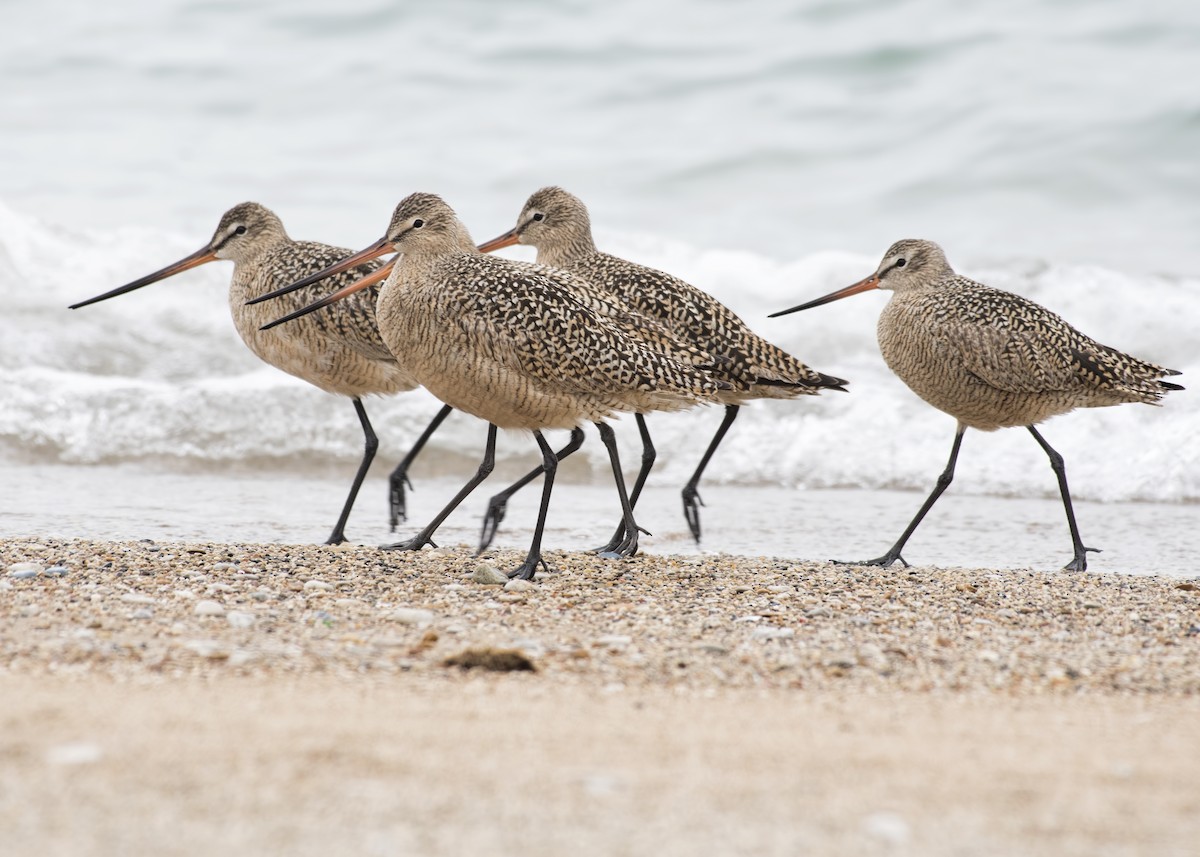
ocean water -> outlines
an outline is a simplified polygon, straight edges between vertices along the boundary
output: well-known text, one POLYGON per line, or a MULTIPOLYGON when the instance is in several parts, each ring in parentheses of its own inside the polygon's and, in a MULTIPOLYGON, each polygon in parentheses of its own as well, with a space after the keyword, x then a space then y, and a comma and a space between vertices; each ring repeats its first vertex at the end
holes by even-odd
MULTIPOLYGON (((985 8, 951 2, 665 3, 504 2, 398 3, 57 2, 14 0, 0 15, 0 462, 26 491, 67 490, 102 473, 268 474, 347 483, 362 446, 351 406, 257 362, 240 343, 227 316, 228 262, 210 265, 114 301, 70 313, 66 306, 158 268, 200 247, 230 204, 254 198, 277 210, 295 237, 359 247, 378 237, 396 200, 416 189, 441 193, 482 240, 510 227, 526 195, 545 183, 559 183, 587 200, 603 248, 684 277, 728 303, 761 333, 821 370, 852 380, 851 393, 748 406, 707 473, 713 485, 804 492, 927 491, 949 452, 954 421, 923 404, 885 369, 873 331, 885 294, 870 294, 779 320, 765 315, 862 278, 895 238, 937 239, 960 272, 1044 303, 1102 342, 1183 371, 1182 384, 1197 385, 1200 287, 1200 8, 1188 3, 1018 2, 985 8)), ((1161 409, 1137 405, 1075 413, 1049 422, 1042 433, 1065 456, 1075 497, 1104 504, 1162 504, 1200 524, 1200 404, 1192 390, 1170 395, 1161 409)), ((1044 456, 1024 431, 967 435, 953 494, 1054 500, 1058 493, 1044 456)), ((715 410, 653 418, 662 485, 682 483, 721 417, 715 410)), ((426 393, 367 403, 390 466, 438 408, 426 393)), ((427 475, 449 478, 473 469, 483 430, 471 417, 450 419, 423 460, 427 475)), ((592 439, 575 478, 601 484, 608 464, 592 439)), ((534 454, 529 439, 510 436, 499 452, 514 467, 534 454)), ((3 532, 43 531, 14 505, 0 523, 3 532)), ((619 431, 627 461, 637 460, 632 425, 619 431)), ((1171 540, 1171 527, 1143 537, 1171 540)))

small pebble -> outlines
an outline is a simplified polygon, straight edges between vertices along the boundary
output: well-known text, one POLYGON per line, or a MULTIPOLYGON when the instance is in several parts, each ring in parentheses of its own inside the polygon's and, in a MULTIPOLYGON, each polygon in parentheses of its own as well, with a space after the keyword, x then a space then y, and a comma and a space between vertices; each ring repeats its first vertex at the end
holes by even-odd
POLYGON ((891 812, 876 812, 864 818, 862 825, 865 833, 871 837, 892 846, 903 846, 910 840, 910 829, 908 824, 902 816, 891 812))
POLYGON ((68 567, 61 565, 56 565, 48 568, 42 573, 46 576, 65 576, 70 573, 68 567))
POLYGON ((858 665, 858 657, 852 653, 842 652, 832 654, 825 662, 826 666, 839 669, 851 669, 858 665))
POLYGON ((185 648, 202 658, 210 660, 224 660, 230 657, 232 651, 224 642, 213 640, 192 640, 185 644, 185 648))
POLYGON ((583 778, 580 782, 581 789, 591 798, 607 797, 615 794, 623 789, 624 783, 620 777, 608 774, 591 774, 583 778))
POLYGON ((228 659, 229 666, 241 666, 251 662, 258 658, 258 653, 242 649, 234 649, 228 659))
POLYGON ((509 592, 518 592, 522 593, 534 591, 538 588, 533 582, 522 579, 511 579, 504 584, 504 589, 509 592))
POLYGON ((320 592, 331 591, 334 589, 333 585, 327 582, 319 580, 309 580, 303 584, 303 589, 309 591, 322 591, 320 592))
POLYGON ((8 571, 9 576, 16 579, 26 579, 35 577, 42 573, 44 567, 36 563, 24 562, 10 565, 8 571))
POLYGON ((784 639, 794 637, 795 633, 793 629, 770 626, 762 626, 752 629, 751 636, 752 639, 784 639))
POLYGON ((508 647, 522 652, 531 658, 542 657, 546 652, 546 646, 540 639, 534 638, 519 638, 512 641, 508 647))
POLYGON ((201 600, 194 606, 193 613, 198 616, 224 616, 226 611, 223 605, 218 602, 211 600, 201 600))
POLYGON ((508 583, 509 579, 506 574, 500 571, 494 566, 487 564, 480 564, 476 569, 471 578, 474 582, 486 585, 504 585, 508 583))
POLYGON ((592 645, 614 651, 623 650, 631 644, 632 640, 631 636, 621 635, 607 635, 596 638, 592 645))
POLYGON ((415 625, 421 627, 425 627, 431 624, 434 618, 434 614, 431 610, 412 608, 400 608, 395 610, 390 614, 390 618, 403 624, 415 625))
POLYGON ((46 751, 45 760, 47 764, 58 766, 77 766, 98 762, 103 756, 102 748, 96 744, 85 742, 72 742, 53 746, 46 751))
POLYGON ((254 614, 248 612, 238 611, 231 611, 226 614, 226 618, 228 622, 232 627, 242 629, 250 628, 255 624, 256 618, 254 614))

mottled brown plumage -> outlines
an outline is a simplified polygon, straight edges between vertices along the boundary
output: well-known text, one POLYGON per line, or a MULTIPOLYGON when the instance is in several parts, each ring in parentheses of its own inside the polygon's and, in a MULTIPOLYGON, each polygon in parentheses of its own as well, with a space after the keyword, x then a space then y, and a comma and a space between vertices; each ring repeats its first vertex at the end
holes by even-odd
MULTIPOLYGON (((618 411, 673 410, 712 400, 727 384, 712 378, 701 366, 711 358, 567 273, 544 267, 482 255, 451 208, 436 195, 417 193, 398 204, 383 240, 329 270, 333 271, 392 250, 400 254, 378 297, 377 316, 384 341, 423 386, 443 401, 490 423, 487 452, 478 472, 430 526, 398 548, 418 549, 428 543, 439 522, 491 472, 496 427, 532 430, 542 453, 546 476, 537 526, 527 559, 513 574, 529 579, 542 561, 540 545, 557 460, 540 433, 547 428, 575 429, 586 420, 597 423, 610 454, 621 497, 627 537, 616 552, 629 556, 637 550, 637 529, 624 489, 611 430, 603 421, 618 411)), ((314 310, 352 294, 354 285, 308 307, 314 310)))
MULTIPOLYGON (((684 514, 695 540, 701 540, 698 483, 710 459, 737 415, 739 405, 756 398, 787 398, 818 394, 823 389, 844 390, 845 381, 816 371, 753 332, 735 313, 711 295, 670 274, 599 251, 594 242, 588 210, 581 200, 559 187, 546 187, 535 192, 526 202, 512 230, 481 246, 486 251, 520 242, 537 248, 537 262, 565 270, 585 280, 597 294, 610 295, 636 312, 660 322, 671 333, 714 357, 712 375, 727 382, 730 388, 718 394, 717 401, 726 406, 726 416, 682 493, 684 514)), ((653 446, 648 446, 633 494, 635 499, 654 459, 653 446)), ((642 424, 643 439, 650 438, 642 424)))
MULTIPOLYGON (((616 298, 637 312, 663 323, 674 335, 717 358, 712 373, 731 385, 716 398, 724 404, 739 404, 755 398, 785 398, 817 394, 823 389, 840 389, 848 382, 816 371, 753 332, 732 310, 710 295, 673 275, 599 251, 594 243, 588 211, 583 202, 560 187, 546 187, 534 193, 522 209, 515 229, 505 234, 517 242, 537 248, 537 263, 566 270, 616 298)), ((483 248, 489 248, 496 242, 487 242, 483 248)))
MULTIPOLYGON (((243 203, 225 212, 210 244, 218 258, 232 260, 235 266, 229 292, 230 307, 237 331, 249 348, 261 359, 328 392, 355 398, 373 394, 387 395, 417 388, 417 383, 383 343, 375 319, 375 301, 379 289, 363 290, 328 313, 314 314, 298 324, 268 331, 259 330, 282 310, 299 308, 322 296, 328 287, 307 287, 280 298, 278 303, 247 305, 246 301, 327 267, 350 254, 350 250, 311 241, 295 241, 287 235, 277 215, 258 203, 243 203)), ((348 284, 375 270, 380 263, 370 262, 338 276, 337 286, 348 284)))
MULTIPOLYGON (((262 360, 325 391, 352 398, 366 437, 367 449, 340 518, 328 542, 342 543, 346 521, 377 444, 360 398, 372 394, 386 395, 414 389, 418 384, 385 346, 375 323, 375 291, 363 293, 342 304, 335 311, 309 317, 303 323, 265 332, 259 328, 278 315, 280 305, 260 304, 248 306, 246 301, 324 268, 345 257, 350 251, 320 243, 291 240, 277 215, 258 203, 244 202, 224 213, 210 241, 195 253, 177 263, 117 289, 77 304, 72 309, 123 294, 206 262, 231 259, 235 265, 229 291, 229 303, 236 330, 251 351, 262 360)), ((320 287, 297 291, 287 297, 285 306, 300 307, 319 296, 320 287)), ((380 263, 370 263, 342 275, 344 282, 351 282, 373 271, 380 263)))
POLYGON ((584 288, 568 275, 539 266, 479 254, 466 229, 443 201, 429 194, 414 194, 399 205, 388 230, 394 247, 402 254, 380 293, 377 312, 384 340, 428 389, 443 401, 505 429, 573 428, 584 421, 600 421, 619 411, 678 409, 714 399, 721 387, 698 365, 708 358, 676 342, 670 355, 645 338, 636 318, 627 309, 584 288))
POLYGON ((989 431, 1004 427, 1031 425, 1078 408, 1107 406, 1130 402, 1157 403, 1165 393, 1180 386, 1159 380, 1179 373, 1117 351, 1086 336, 1056 314, 1019 295, 995 289, 956 274, 936 243, 908 240, 893 244, 879 270, 879 288, 890 288, 895 292, 878 319, 877 333, 883 357, 891 369, 919 396, 969 427, 989 431), (903 267, 894 267, 899 258, 906 260, 903 267))
POLYGON ((921 240, 902 240, 890 247, 874 275, 839 291, 775 315, 806 309, 870 289, 893 290, 893 295, 878 319, 877 335, 885 363, 922 399, 959 420, 949 462, 930 497, 890 551, 869 563, 886 566, 899 559, 903 545, 952 479, 963 434, 968 427, 986 431, 1024 425, 1049 457, 1063 498, 1075 554, 1067 569, 1086 570, 1086 551, 1079 536, 1062 460, 1035 428, 1037 423, 1078 408, 1109 406, 1128 402, 1157 403, 1165 393, 1183 387, 1160 379, 1180 373, 1126 354, 1089 338, 1052 312, 1023 297, 995 289, 956 274, 938 244, 921 240))

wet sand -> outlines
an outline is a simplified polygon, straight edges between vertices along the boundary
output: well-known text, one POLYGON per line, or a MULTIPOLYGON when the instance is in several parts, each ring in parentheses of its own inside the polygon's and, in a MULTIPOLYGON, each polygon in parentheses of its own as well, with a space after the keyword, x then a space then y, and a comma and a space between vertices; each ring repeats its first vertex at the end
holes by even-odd
POLYGON ((619 563, 551 551, 552 572, 530 587, 476 583, 481 566, 515 566, 517 551, 477 560, 460 548, 399 555, 369 548, 8 538, 0 541, 0 825, 16 854, 152 853, 500 854, 1192 854, 1200 830, 1200 582, 1175 578, 976 569, 861 569, 795 560, 722 556, 651 556, 619 563), (520 670, 502 672, 448 665, 465 661, 520 670))
MULTIPOLYGON (((257 468, 31 464, 4 463, 5 490, 0 492, 0 536, 64 536, 105 540, 148 538, 173 541, 311 543, 327 538, 348 488, 352 465, 311 472, 293 465, 257 468)), ((696 547, 681 515, 679 488, 687 476, 661 473, 649 482, 638 505, 638 521, 654 534, 642 540, 642 550, 648 554, 699 556, 717 553, 802 559, 877 557, 889 547, 922 504, 924 492, 845 490, 800 490, 769 485, 702 485, 704 542, 696 547)), ((920 565, 1057 571, 1070 557, 1070 543, 1061 501, 1055 493, 1038 499, 972 496, 966 476, 947 492, 909 543, 904 557, 920 565)), ((1200 504, 1100 503, 1076 499, 1076 512, 1085 543, 1103 550, 1088 557, 1091 571, 1192 576, 1200 553, 1200 504)), ((544 541, 548 547, 580 550, 603 543, 610 536, 619 512, 606 461, 598 470, 573 457, 561 467, 544 541)), ((386 468, 379 466, 363 487, 346 533, 357 544, 378 545, 414 534, 458 489, 477 463, 465 455, 446 473, 413 475, 415 489, 408 493, 409 520, 392 533, 386 525, 386 468)), ((522 472, 524 461, 508 460, 442 525, 439 542, 473 544, 489 497, 522 472)), ((527 548, 540 494, 538 483, 511 499, 495 545, 527 548)))

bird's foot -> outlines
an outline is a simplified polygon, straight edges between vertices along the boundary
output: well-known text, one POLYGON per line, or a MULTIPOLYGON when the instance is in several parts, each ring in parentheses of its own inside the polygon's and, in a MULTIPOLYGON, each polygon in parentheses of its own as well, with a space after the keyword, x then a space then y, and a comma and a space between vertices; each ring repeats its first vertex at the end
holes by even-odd
POLYGON ((346 542, 347 540, 343 532, 339 530, 337 530, 323 543, 328 546, 333 546, 340 545, 346 542))
POLYGON ((648 536, 652 535, 649 531, 639 526, 632 539, 627 538, 625 524, 621 522, 618 526, 613 536, 607 544, 590 550, 591 552, 608 559, 633 557, 638 551, 638 533, 648 536))
POLYGON ((889 551, 887 554, 873 559, 861 561, 853 561, 831 560, 834 564, 849 566, 868 566, 884 568, 891 566, 894 562, 898 561, 906 568, 910 567, 909 563, 904 559, 898 551, 893 552, 889 551))
POLYGON ((1102 552, 1101 549, 1090 548, 1080 545, 1072 561, 1065 566, 1063 570, 1072 571, 1086 571, 1087 567, 1086 552, 1102 552))
POLYGON ((606 546, 604 549, 597 551, 599 557, 607 559, 618 559, 631 558, 637 554, 638 550, 638 534, 635 532, 632 538, 628 537, 623 538, 617 543, 606 546))
POLYGON ((705 505, 695 486, 690 484, 682 488, 682 496, 684 515, 691 533, 696 543, 699 544, 701 540, 701 530, 699 508, 705 505))
POLYGON ((429 538, 418 535, 410 539, 395 543, 381 545, 379 549, 387 551, 419 551, 426 545, 436 548, 439 546, 429 538))
POLYGON ((476 555, 482 554, 490 545, 496 535, 499 525, 504 519, 506 512, 507 495, 499 494, 490 498, 483 520, 479 547, 476 555))
POLYGON ((539 567, 544 568, 547 572, 551 571, 540 553, 530 554, 525 560, 520 567, 506 574, 511 579, 519 579, 532 581, 539 567))
POLYGON ((412 489, 412 482, 408 479, 406 470, 398 470, 392 473, 389 482, 389 516, 391 531, 395 531, 399 522, 407 520, 406 509, 406 497, 405 488, 412 489))

